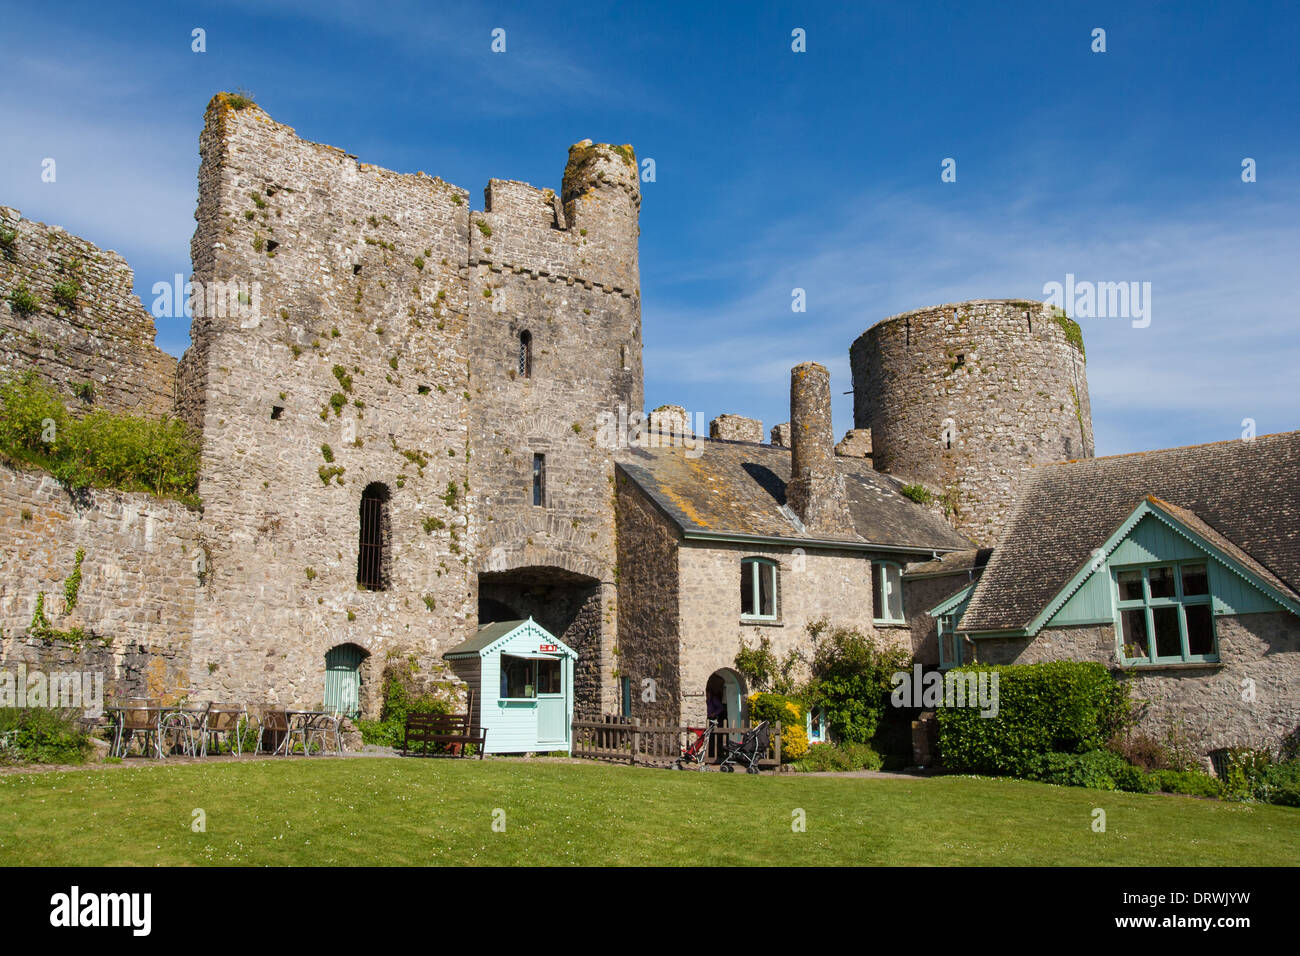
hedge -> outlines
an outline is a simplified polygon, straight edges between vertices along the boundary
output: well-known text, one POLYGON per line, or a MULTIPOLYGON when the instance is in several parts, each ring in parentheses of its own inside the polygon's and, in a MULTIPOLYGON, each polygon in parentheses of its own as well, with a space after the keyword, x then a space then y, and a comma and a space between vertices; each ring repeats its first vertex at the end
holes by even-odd
POLYGON ((974 665, 959 669, 964 672, 998 673, 998 708, 996 717, 981 717, 978 708, 940 707, 937 711, 940 755, 946 768, 982 773, 1033 777, 1042 771, 1042 758, 1049 754, 1080 754, 1104 749, 1115 732, 1130 721, 1131 709, 1127 686, 1117 681, 1105 666, 1096 662, 1053 661, 1035 664, 1002 666, 974 665))

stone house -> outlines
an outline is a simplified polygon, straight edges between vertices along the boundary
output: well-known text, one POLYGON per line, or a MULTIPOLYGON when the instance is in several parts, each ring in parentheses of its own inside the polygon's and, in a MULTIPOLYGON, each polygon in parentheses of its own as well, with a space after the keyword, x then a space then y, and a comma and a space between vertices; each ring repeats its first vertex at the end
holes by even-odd
POLYGON ((933 650, 930 660, 943 669, 967 661, 1010 665, 1062 659, 1098 661, 1125 675, 1144 710, 1141 728, 1157 737, 1175 729, 1205 753, 1231 746, 1274 748, 1300 728, 1300 431, 1233 441, 1040 466, 1029 470, 1003 535, 992 552, 963 552, 908 568, 906 590, 914 607, 929 603, 926 642, 933 650), (935 581, 951 587, 944 600, 933 600, 935 581))
POLYGON ((911 650, 911 636, 902 604, 902 567, 922 555, 928 558, 970 547, 940 516, 902 495, 899 481, 874 471, 866 458, 835 456, 829 418, 829 378, 823 367, 809 362, 792 373, 792 448, 731 440, 704 440, 693 455, 679 445, 628 449, 617 457, 619 644, 617 660, 623 710, 630 715, 700 725, 717 711, 717 694, 730 721, 743 715, 743 698, 751 690, 734 667, 737 652, 766 638, 777 656, 809 648, 808 623, 824 618, 911 650))

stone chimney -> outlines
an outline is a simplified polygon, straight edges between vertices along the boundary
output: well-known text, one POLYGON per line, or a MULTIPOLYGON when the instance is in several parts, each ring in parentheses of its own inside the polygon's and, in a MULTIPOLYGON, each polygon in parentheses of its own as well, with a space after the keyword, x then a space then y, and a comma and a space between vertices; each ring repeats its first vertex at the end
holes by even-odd
POLYGON ((787 503, 811 534, 834 536, 854 534, 843 476, 836 470, 832 430, 830 380, 828 370, 820 364, 809 362, 795 366, 791 374, 791 478, 787 486, 787 503))

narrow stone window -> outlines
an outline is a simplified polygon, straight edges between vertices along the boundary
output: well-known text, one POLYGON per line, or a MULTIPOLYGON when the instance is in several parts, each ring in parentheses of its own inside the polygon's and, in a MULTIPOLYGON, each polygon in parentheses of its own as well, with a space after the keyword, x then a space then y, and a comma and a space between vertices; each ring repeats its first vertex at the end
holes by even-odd
POLYGON ((389 523, 388 504, 390 495, 388 487, 381 483, 372 483, 363 490, 360 505, 360 525, 357 582, 360 587, 370 590, 387 590, 389 582, 389 523))
POLYGON ((359 275, 362 270, 362 264, 353 264, 352 269, 354 275, 359 275))
POLYGON ((533 455, 532 490, 532 502, 534 506, 544 506, 545 502, 545 456, 539 453, 533 455))
POLYGON ((877 622, 899 623, 905 621, 902 597, 901 570, 900 565, 890 562, 874 561, 872 565, 872 583, 873 619, 877 622))
POLYGON ((776 620, 777 566, 775 562, 759 558, 744 558, 741 563, 741 617, 776 620))
POLYGON ((1028 330, 1031 334, 1033 330, 1032 319, 1032 314, 1027 311, 1023 313, 1028 325, 1028 330))
POLYGON ((266 244, 266 250, 268 255, 274 253, 278 248, 280 244, 278 241, 272 240, 268 240, 266 244))
POLYGON ((518 360, 518 373, 521 378, 530 378, 532 367, 532 337, 530 332, 526 330, 520 333, 519 337, 518 360))
POLYGON ((271 413, 271 420, 281 420, 284 411, 284 407, 280 406, 273 406, 271 413))
POLYGON ((620 368, 625 370, 628 368, 627 361, 627 346, 623 344, 620 348, 620 368))
POLYGON ((910 318, 905 320, 905 345, 910 347, 910 318))

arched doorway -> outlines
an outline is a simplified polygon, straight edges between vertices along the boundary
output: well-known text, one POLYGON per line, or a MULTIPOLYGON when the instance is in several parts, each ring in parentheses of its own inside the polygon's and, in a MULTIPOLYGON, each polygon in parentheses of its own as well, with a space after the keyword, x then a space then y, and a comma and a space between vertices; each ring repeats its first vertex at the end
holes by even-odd
POLYGON ((326 671, 323 710, 333 713, 341 713, 354 718, 360 715, 361 666, 367 654, 360 646, 349 643, 336 646, 328 651, 325 656, 326 671))
MULTIPOLYGON (((737 672, 728 668, 720 668, 707 679, 705 691, 707 718, 715 720, 721 725, 734 726, 742 724, 744 719, 744 693, 743 680, 737 672)), ((711 757, 716 746, 714 741, 721 738, 711 738, 710 743, 711 757)))

